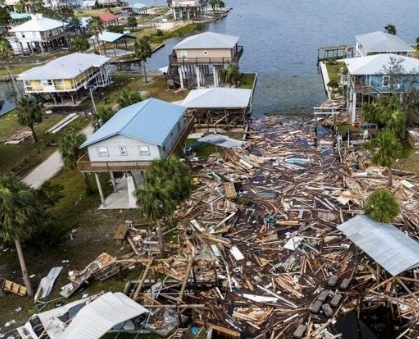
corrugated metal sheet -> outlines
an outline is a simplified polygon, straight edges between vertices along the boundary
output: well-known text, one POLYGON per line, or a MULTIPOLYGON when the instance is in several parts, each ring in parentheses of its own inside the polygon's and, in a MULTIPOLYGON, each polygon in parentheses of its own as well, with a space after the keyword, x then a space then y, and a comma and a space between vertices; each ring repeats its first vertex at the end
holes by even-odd
POLYGON ((64 22, 44 17, 41 13, 32 15, 32 19, 20 25, 14 27, 9 30, 9 32, 42 32, 51 30, 60 27, 64 27, 64 22))
POLYGON ((55 59, 42 66, 36 67, 24 72, 19 75, 18 80, 42 80, 65 79, 72 79, 92 67, 99 67, 108 62, 110 59, 106 57, 99 55, 83 53, 73 53, 56 59, 55 59))
POLYGON ((165 102, 154 98, 151 98, 132 105, 131 105, 120 110, 98 130, 85 141, 81 146, 82 148, 116 135, 121 135, 148 142, 157 145, 162 145, 165 140, 177 123, 182 117, 186 109, 185 107, 165 102))
POLYGON ((379 31, 374 32, 356 36, 356 40, 370 53, 386 53, 409 52, 413 52, 415 49, 399 37, 395 35, 379 31))
POLYGON ((391 59, 393 58, 396 60, 401 60, 400 64, 403 68, 406 74, 410 74, 413 72, 417 72, 419 65, 419 60, 415 58, 407 57, 402 56, 393 54, 377 54, 364 57, 348 58, 343 60, 348 68, 348 73, 351 75, 369 75, 382 74, 385 66, 388 68, 391 64, 391 59))
MULTIPOLYGON (((106 31, 103 32, 98 35, 98 37, 99 41, 112 43, 117 42, 123 39, 129 38, 130 39, 135 39, 135 37, 131 35, 127 34, 123 34, 106 31)), ((96 36, 94 35, 89 38, 89 39, 96 42, 96 36)))
POLYGON ((359 215, 336 227, 345 234, 351 241, 373 259, 393 276, 396 276, 405 271, 419 266, 419 244, 397 228, 391 224, 381 223, 376 222, 367 216, 363 215, 359 215))
POLYGON ((228 35, 210 32, 207 32, 195 35, 186 38, 178 44, 174 46, 173 50, 184 49, 210 49, 219 48, 223 49, 228 48, 232 48, 238 43, 239 37, 228 35))
POLYGON ((250 89, 224 88, 210 88, 206 89, 191 90, 183 101, 181 105, 190 108, 245 108, 249 105, 252 92, 250 89))
POLYGON ((60 339, 99 339, 115 325, 136 317, 144 313, 148 313, 148 310, 124 294, 119 292, 113 293, 109 292, 95 300, 81 309, 75 318, 66 329, 60 339))

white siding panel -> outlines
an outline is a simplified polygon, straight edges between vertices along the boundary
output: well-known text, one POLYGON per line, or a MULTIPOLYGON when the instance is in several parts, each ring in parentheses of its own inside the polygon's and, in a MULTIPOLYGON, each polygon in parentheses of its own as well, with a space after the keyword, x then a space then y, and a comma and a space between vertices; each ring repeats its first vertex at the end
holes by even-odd
POLYGON ((89 158, 91 162, 95 162, 128 161, 148 161, 160 158, 160 154, 159 147, 150 143, 122 136, 114 136, 114 137, 101 141, 92 145, 88 147, 89 158), (139 150, 139 146, 148 146, 151 154, 141 156, 139 150), (107 147, 109 156, 98 156, 98 147, 107 147), (121 155, 121 151, 120 147, 125 147, 126 155, 121 155))

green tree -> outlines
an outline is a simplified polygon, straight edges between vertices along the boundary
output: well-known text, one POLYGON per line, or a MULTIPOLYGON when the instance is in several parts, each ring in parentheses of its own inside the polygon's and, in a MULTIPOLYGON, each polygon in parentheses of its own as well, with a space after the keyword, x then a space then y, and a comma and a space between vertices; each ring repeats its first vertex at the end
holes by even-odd
POLYGON ((392 24, 388 24, 384 27, 386 32, 386 33, 394 35, 396 35, 396 27, 392 24))
POLYGON ((25 0, 19 0, 16 4, 15 6, 17 14, 18 13, 22 13, 26 12, 26 5, 25 0))
POLYGON ((92 114, 92 124, 94 128, 95 132, 97 130, 111 118, 114 114, 115 113, 110 105, 99 105, 96 112, 92 114))
POLYGON ((10 69, 10 62, 13 58, 13 54, 11 46, 9 42, 6 38, 2 37, 0 37, 0 60, 3 64, 3 65, 6 69, 13 86, 15 92, 19 99, 20 95, 20 92, 16 85, 16 83, 13 75, 10 69))
POLYGON ((213 11, 215 10, 215 9, 218 5, 218 0, 210 0, 210 5, 213 11))
POLYGON ((388 176, 388 186, 392 186, 392 170, 391 166, 394 162, 401 154, 402 147, 401 144, 391 131, 387 130, 383 130, 382 132, 378 133, 374 139, 370 140, 367 146, 372 149, 373 149, 373 153, 371 159, 374 164, 385 167, 387 168, 388 176))
POLYGON ((80 148, 80 147, 86 139, 86 136, 82 133, 71 131, 64 134, 59 140, 58 145, 58 149, 61 154, 63 161, 64 166, 67 168, 75 169, 77 165, 78 160, 84 152, 80 148))
POLYGON ((145 187, 134 192, 139 206, 139 210, 140 214, 145 216, 153 221, 157 222, 157 226, 158 230, 161 253, 163 252, 163 239, 162 235, 161 224, 158 220, 171 216, 175 210, 177 203, 189 196, 191 189, 191 177, 186 167, 176 158, 166 158, 153 160, 150 166, 145 173, 145 187))
POLYGON ((88 26, 87 27, 89 31, 95 35, 96 40, 99 52, 100 52, 99 38, 99 34, 103 33, 104 27, 99 17, 98 16, 94 16, 88 24, 88 26))
POLYGON ((219 75, 221 79, 225 82, 230 84, 230 87, 234 85, 240 78, 241 75, 238 66, 234 64, 230 64, 227 68, 223 68, 219 70, 219 75))
POLYGON ((32 137, 35 143, 39 142, 37 135, 36 136, 34 125, 37 123, 41 123, 43 119, 42 110, 38 104, 35 99, 26 96, 22 96, 16 107, 17 111, 17 119, 20 124, 28 127, 31 129, 32 137))
POLYGON ((364 119, 368 122, 376 123, 385 128, 391 131, 400 138, 404 138, 406 130, 406 115, 401 104, 398 96, 394 95, 388 95, 380 98, 379 100, 372 103, 363 107, 363 113, 364 119))
POLYGON ((47 210, 56 204, 60 200, 64 197, 63 191, 65 187, 61 184, 53 183, 49 180, 42 184, 39 188, 35 190, 36 200, 38 205, 45 210, 47 210))
POLYGON ((81 35, 76 35, 71 41, 70 47, 71 51, 78 52, 83 52, 87 51, 90 47, 89 43, 86 37, 81 35))
POLYGON ((4 27, 6 31, 5 34, 8 35, 8 30, 10 23, 12 19, 10 14, 8 10, 4 7, 0 7, 0 25, 4 27))
POLYGON ((6 242, 14 242, 17 252, 22 272, 23 279, 29 296, 33 296, 33 292, 27 270, 22 248, 21 242, 27 239, 42 225, 43 215, 43 211, 38 205, 36 200, 34 191, 13 174, 4 174, 0 176, 0 239, 6 242))
POLYGON ((138 23, 136 17, 132 16, 130 16, 129 18, 128 16, 127 23, 128 27, 132 27, 130 28, 135 31, 137 27, 138 23))
POLYGON ((124 88, 119 94, 117 101, 117 104, 118 102, 120 108, 123 108, 129 106, 138 102, 142 101, 140 94, 127 88, 124 88))
POLYGON ((134 44, 134 51, 135 57, 139 59, 141 62, 143 66, 144 77, 144 81, 147 83, 148 82, 147 78, 146 67, 146 60, 151 57, 152 53, 152 50, 149 41, 145 38, 136 39, 136 40, 134 44))
POLYGON ((400 212, 400 207, 396 197, 384 188, 381 188, 369 195, 366 201, 364 208, 364 213, 371 217, 374 220, 378 222, 391 223, 394 219, 400 212))

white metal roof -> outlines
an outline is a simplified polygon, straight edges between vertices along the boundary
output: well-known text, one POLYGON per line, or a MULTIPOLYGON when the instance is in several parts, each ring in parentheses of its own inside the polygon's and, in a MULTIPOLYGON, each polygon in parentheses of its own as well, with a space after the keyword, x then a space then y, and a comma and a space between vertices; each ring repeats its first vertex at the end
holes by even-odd
POLYGON ((13 27, 9 32, 42 32, 54 29, 60 27, 64 27, 64 22, 44 17, 41 13, 32 15, 32 19, 20 25, 13 27))
POLYGON ((378 54, 362 57, 351 58, 343 59, 348 68, 348 73, 351 75, 371 75, 376 74, 383 73, 384 67, 388 68, 391 67, 392 60, 402 60, 401 65, 407 73, 404 74, 410 74, 419 71, 419 60, 415 58, 407 57, 394 54, 378 54))
POLYGON ((36 67, 24 72, 19 75, 18 80, 42 80, 65 79, 72 79, 91 67, 99 67, 108 62, 110 59, 104 56, 94 54, 78 53, 74 53, 53 60, 42 66, 36 67))
POLYGON ((199 89, 190 91, 186 98, 182 101, 181 105, 188 108, 246 108, 249 104, 252 92, 250 89, 224 88, 215 87, 217 88, 211 88, 199 89))
POLYGON ((419 244, 407 235, 391 224, 376 222, 367 216, 363 215, 359 215, 336 227, 341 231, 357 246, 393 276, 396 276, 405 271, 419 266, 419 244))
MULTIPOLYGON (((98 34, 98 37, 99 41, 108 42, 115 42, 119 40, 124 38, 128 38, 135 39, 135 37, 131 35, 127 34, 116 33, 107 31, 103 31, 102 33, 98 34)), ((96 36, 94 35, 88 39, 96 41, 96 36)))
POLYGON ((82 308, 74 319, 66 329, 60 339, 99 339, 114 326, 148 312, 148 310, 121 292, 112 293, 111 291, 102 296, 82 308))
POLYGON ((210 32, 205 32, 200 34, 199 34, 188 37, 173 47, 174 50, 181 49, 216 49, 218 48, 225 49, 227 48, 232 49, 237 43, 240 37, 228 35, 210 32))
POLYGON ((399 37, 395 35, 379 31, 374 32, 356 36, 356 41, 362 45, 366 49, 368 53, 385 53, 408 52, 413 52, 414 48, 406 42, 399 37))

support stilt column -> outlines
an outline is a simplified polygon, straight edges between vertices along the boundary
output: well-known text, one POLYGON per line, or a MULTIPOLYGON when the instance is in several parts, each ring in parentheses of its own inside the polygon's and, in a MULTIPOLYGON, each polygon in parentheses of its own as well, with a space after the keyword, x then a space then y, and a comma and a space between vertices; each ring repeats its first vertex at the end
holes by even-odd
POLYGON ((103 192, 99 178, 97 173, 95 173, 95 177, 99 193, 102 205, 104 207, 106 206, 105 201, 104 195, 103 192))

